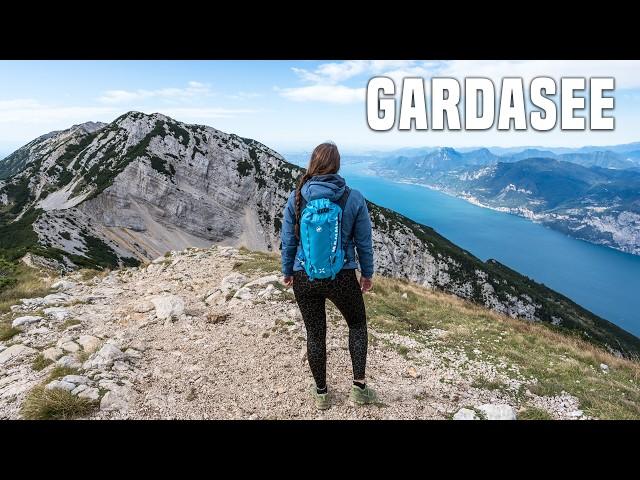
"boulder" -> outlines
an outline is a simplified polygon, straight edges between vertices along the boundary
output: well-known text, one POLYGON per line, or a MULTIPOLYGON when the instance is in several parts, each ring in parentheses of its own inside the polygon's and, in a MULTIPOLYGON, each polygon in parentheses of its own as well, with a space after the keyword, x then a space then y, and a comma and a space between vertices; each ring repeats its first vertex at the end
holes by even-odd
POLYGON ((46 296, 42 298, 42 304, 51 306, 60 305, 69 302, 71 298, 68 294, 62 293, 51 294, 46 296))
POLYGON ((51 285, 51 288, 60 290, 61 291, 69 290, 75 287, 76 283, 69 281, 60 279, 51 285))
POLYGON ((62 389, 70 392, 76 388, 76 385, 72 383, 61 380, 54 380, 46 385, 45 388, 47 390, 58 389, 62 389))
POLYGON ((36 316, 23 316, 15 318, 12 322, 12 327, 17 327, 31 324, 39 322, 44 319, 42 318, 44 317, 36 316))
POLYGON ((510 406, 506 404, 483 404, 476 408, 479 410, 485 415, 486 419, 491 420, 516 420, 516 414, 514 409, 510 406))
POLYGON ((173 295, 165 295, 160 297, 156 297, 151 300, 156 310, 156 317, 161 320, 180 316, 184 311, 184 302, 181 297, 173 295))
POLYGON ((66 355, 56 360, 56 365, 69 368, 78 369, 82 368, 82 364, 78 361, 74 355, 66 355))
POLYGON ((465 408, 462 408, 453 416, 453 420, 479 420, 479 418, 474 410, 469 409, 465 408))
POLYGON ((54 362, 64 355, 64 353, 62 349, 55 347, 51 347, 41 352, 41 353, 45 359, 49 360, 54 362))
POLYGON ((78 344, 82 347, 84 351, 91 353, 97 350, 101 343, 100 339, 94 336, 88 335, 82 335, 76 340, 78 344))
POLYGON ((0 353, 0 366, 11 361, 20 360, 25 357, 38 351, 34 349, 20 344, 16 344, 7 348, 0 353))
POLYGON ((67 375, 60 380, 75 384, 77 385, 86 384, 90 382, 89 378, 85 376, 81 375, 67 375))
POLYGON ((106 343, 99 351, 95 353, 84 363, 83 367, 85 370, 94 369, 102 370, 111 367, 115 361, 121 359, 124 355, 122 351, 113 344, 106 343))
POLYGON ((103 397, 100 403, 100 409, 104 411, 124 411, 128 410, 131 399, 131 390, 126 387, 117 387, 108 391, 103 397))
POLYGON ((69 341, 60 345, 60 348, 64 351, 71 353, 74 353, 80 350, 80 346, 76 343, 73 341, 69 341))
POLYGON ((63 307, 50 307, 43 310, 44 314, 53 319, 59 321, 63 321, 67 319, 70 315, 69 310, 63 307))
POLYGON ((90 399, 88 400, 97 401, 99 398, 99 390, 96 388, 89 387, 80 392, 78 395, 79 398, 90 399))

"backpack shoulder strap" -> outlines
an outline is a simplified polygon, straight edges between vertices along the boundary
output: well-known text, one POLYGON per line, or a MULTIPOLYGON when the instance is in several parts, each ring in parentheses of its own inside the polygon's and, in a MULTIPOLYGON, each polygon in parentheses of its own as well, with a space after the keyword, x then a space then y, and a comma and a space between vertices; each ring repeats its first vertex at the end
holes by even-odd
POLYGON ((343 211, 344 209, 347 201, 351 190, 348 186, 345 186, 345 191, 344 191, 342 196, 340 197, 336 203, 340 206, 343 211))

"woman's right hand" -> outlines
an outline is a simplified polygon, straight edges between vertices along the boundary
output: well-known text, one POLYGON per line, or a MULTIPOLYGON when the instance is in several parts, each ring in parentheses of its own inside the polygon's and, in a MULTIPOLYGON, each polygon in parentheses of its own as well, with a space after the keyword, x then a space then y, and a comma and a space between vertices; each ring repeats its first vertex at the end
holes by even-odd
POLYGON ((293 276, 285 276, 282 281, 284 285, 288 288, 292 286, 293 284, 293 276))
POLYGON ((371 278, 362 277, 361 275, 360 280, 360 284, 361 290, 363 293, 367 292, 372 289, 373 283, 371 278))

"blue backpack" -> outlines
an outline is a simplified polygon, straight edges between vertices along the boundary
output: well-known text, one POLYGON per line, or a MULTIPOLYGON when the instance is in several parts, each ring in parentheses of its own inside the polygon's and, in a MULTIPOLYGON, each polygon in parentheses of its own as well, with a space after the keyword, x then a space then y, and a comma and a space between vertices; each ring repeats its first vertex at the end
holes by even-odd
POLYGON ((301 255, 298 259, 310 279, 324 279, 329 278, 334 279, 336 275, 342 268, 346 260, 344 248, 342 241, 342 216, 350 191, 349 187, 345 187, 345 191, 338 201, 334 203, 326 198, 315 199, 308 202, 302 197, 301 202, 300 229, 301 255))

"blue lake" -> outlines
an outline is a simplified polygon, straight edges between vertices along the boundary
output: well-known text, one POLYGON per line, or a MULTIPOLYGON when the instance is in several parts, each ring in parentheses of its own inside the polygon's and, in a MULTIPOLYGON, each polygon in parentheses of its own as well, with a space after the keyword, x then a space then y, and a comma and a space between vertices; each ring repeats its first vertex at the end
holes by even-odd
POLYGON ((399 212, 415 221, 429 226, 448 239, 483 260, 493 258, 565 295, 591 311, 633 333, 640 336, 640 257, 572 238, 543 226, 516 216, 476 206, 465 201, 425 187, 395 182, 389 179, 367 174, 366 164, 343 164, 341 173, 352 187, 358 189, 371 201, 399 212))

